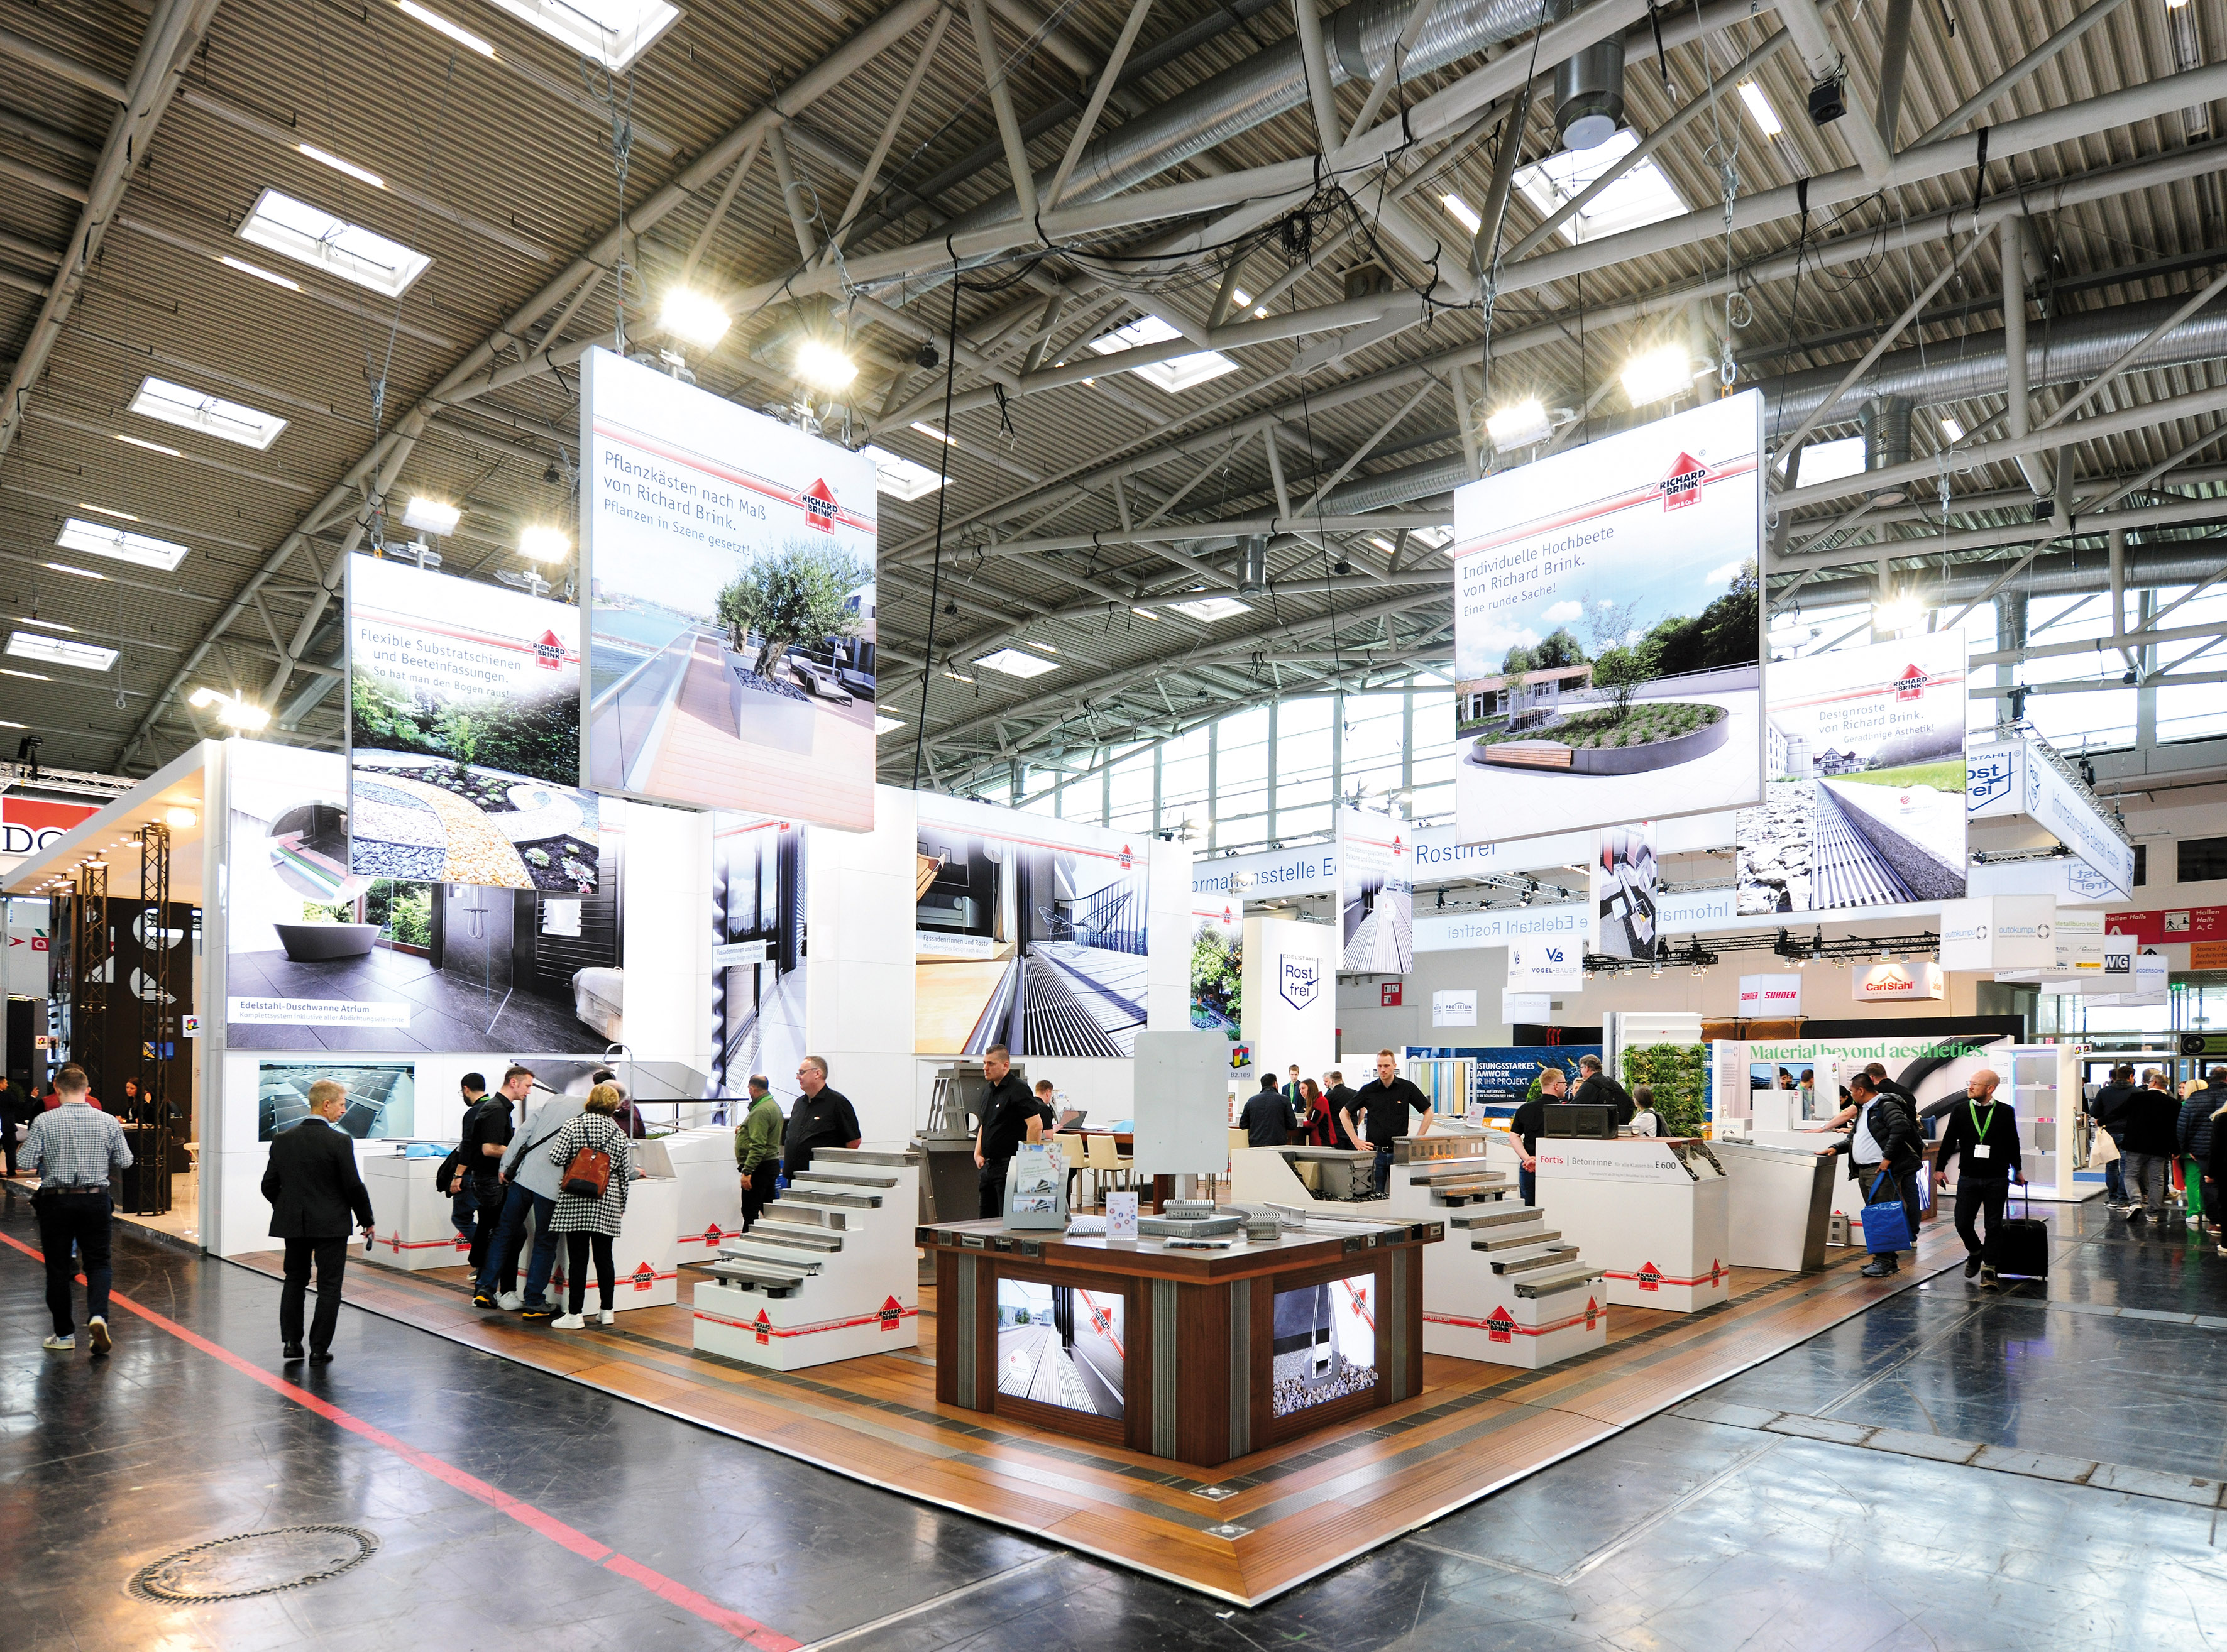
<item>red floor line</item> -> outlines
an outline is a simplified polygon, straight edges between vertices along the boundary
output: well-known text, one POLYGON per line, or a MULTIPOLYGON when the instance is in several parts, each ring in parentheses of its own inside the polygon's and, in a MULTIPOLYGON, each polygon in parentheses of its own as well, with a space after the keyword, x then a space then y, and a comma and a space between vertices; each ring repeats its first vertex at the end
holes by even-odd
MULTIPOLYGON (((387 1450, 414 1466, 587 1560, 628 1579, 764 1652, 792 1652, 802 1643, 641 1564, 551 1515, 370 1424, 342 1408, 265 1369, 115 1291, 111 1300, 152 1325, 341 1427, 387 1450)), ((0 1241, 44 1266, 41 1252, 2 1233, 0 1241)))

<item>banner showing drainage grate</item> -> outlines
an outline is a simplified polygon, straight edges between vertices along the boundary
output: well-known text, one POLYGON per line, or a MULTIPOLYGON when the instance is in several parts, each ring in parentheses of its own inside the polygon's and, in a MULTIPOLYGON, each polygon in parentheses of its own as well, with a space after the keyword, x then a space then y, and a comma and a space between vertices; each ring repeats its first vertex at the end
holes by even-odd
POLYGON ((205 1603, 249 1598, 280 1592, 328 1580, 352 1570, 370 1557, 379 1547, 377 1537, 367 1531, 341 1525, 307 1525, 233 1535, 202 1543, 149 1564, 132 1576, 126 1592, 148 1601, 205 1603))

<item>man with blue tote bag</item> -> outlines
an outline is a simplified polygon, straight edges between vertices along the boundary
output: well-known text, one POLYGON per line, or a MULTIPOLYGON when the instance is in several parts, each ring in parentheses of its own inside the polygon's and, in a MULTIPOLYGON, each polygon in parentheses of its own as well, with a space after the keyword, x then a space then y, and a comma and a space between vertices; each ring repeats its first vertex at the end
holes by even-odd
POLYGON ((1858 1110, 1849 1135, 1833 1146, 1819 1150, 1821 1154, 1847 1152, 1851 1177, 1864 1191, 1866 1244, 1873 1258, 1860 1272, 1865 1277, 1880 1278, 1898 1271, 1898 1251, 1914 1248, 1919 1218, 1918 1177, 1924 1158, 1909 1113, 1892 1098, 1881 1094, 1867 1073, 1857 1073, 1850 1076, 1848 1090, 1858 1110))

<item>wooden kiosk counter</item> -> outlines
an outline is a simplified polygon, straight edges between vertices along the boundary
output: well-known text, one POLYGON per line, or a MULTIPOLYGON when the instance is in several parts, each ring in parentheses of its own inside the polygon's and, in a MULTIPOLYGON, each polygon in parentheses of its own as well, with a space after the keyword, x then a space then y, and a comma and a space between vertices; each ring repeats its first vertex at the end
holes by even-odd
POLYGON ((1227 1249, 1190 1249, 1151 1235, 1131 1240, 1012 1230, 992 1220, 921 1227, 916 1241, 936 1261, 936 1398, 942 1402, 1195 1465, 1212 1466, 1419 1394, 1422 1389, 1422 1245, 1444 1238, 1444 1223, 1322 1222, 1260 1242, 1234 1236, 1227 1249))

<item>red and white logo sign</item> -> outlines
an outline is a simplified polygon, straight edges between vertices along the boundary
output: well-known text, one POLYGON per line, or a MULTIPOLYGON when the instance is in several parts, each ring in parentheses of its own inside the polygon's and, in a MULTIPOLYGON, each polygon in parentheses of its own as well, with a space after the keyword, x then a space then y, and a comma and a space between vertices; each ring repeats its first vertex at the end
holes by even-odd
POLYGON ((1396 833, 1391 845, 1391 852, 1395 860, 1407 852, 1402 839, 1396 833))
POLYGON ((839 507, 834 494, 824 479, 817 479, 800 497, 805 510, 808 526, 820 532, 832 532, 839 513, 839 507))
POLYGON ((1584 1324, 1586 1330, 1591 1331, 1596 1328, 1600 1311, 1597 1300, 1589 1295, 1584 1315, 1584 1324))
POLYGON ((1853 972, 1854 997, 1859 1001, 1884 1002, 1942 998, 1945 994, 1945 983, 1939 964, 1928 960, 1879 962, 1853 972))
POLYGON ((1125 842, 1120 852, 1120 864, 1123 870, 1131 870, 1134 864, 1131 845, 1125 842))
POLYGON ((654 1289, 657 1275, 648 1262, 643 1261, 629 1277, 635 1289, 639 1292, 645 1292, 654 1289))
POLYGON ((1663 1276, 1660 1269, 1650 1260, 1642 1266, 1634 1278, 1641 1292, 1659 1292, 1662 1283, 1663 1276))
POLYGON ((1700 500, 1701 488, 1711 474, 1709 467, 1681 450, 1669 472, 1657 485, 1666 512, 1690 507, 1700 500))
POLYGON ((1895 682, 1895 697, 1898 701, 1916 701, 1923 698, 1929 679, 1928 674, 1913 662, 1908 665, 1895 682))
POLYGON ((1488 1319, 1487 1326, 1490 1341, 1497 1343, 1511 1343, 1514 1321, 1504 1305, 1496 1308, 1488 1319))
POLYGON ((70 803, 12 796, 0 799, 0 853, 21 856, 43 851, 59 841, 68 831, 98 811, 98 805, 70 803))
POLYGON ((769 1346, 772 1328, 766 1311, 762 1308, 753 1326, 757 1344, 763 1346, 769 1346))
POLYGON ((548 670, 559 670, 563 667, 565 651, 564 644, 552 630, 545 629, 544 633, 530 645, 537 666, 548 670))
POLYGON ((903 1315, 903 1308, 894 1297, 887 1297, 877 1312, 881 1330, 885 1332, 893 1331, 900 1327, 903 1315))

